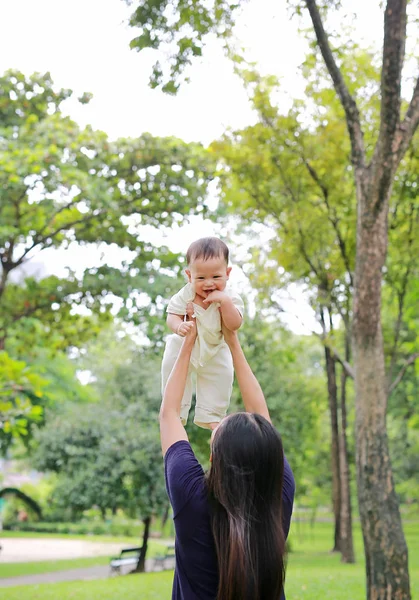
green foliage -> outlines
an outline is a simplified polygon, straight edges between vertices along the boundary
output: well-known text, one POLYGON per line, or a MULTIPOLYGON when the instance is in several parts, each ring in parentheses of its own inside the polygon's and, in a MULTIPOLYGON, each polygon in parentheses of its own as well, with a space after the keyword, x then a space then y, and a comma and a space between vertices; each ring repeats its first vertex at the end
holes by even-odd
MULTIPOLYGON (((319 315, 321 307, 331 307, 349 319, 352 275, 354 269, 356 212, 355 207, 355 193, 351 168, 348 162, 349 146, 341 110, 335 98, 322 100, 322 108, 308 126, 304 120, 305 105, 297 100, 287 114, 281 114, 272 100, 279 86, 273 77, 261 77, 253 67, 240 62, 237 68, 249 90, 254 107, 259 115, 259 123, 228 135, 211 147, 227 167, 221 174, 224 211, 240 216, 240 229, 250 236, 255 221, 270 228, 269 237, 261 243, 255 238, 250 262, 255 268, 249 270, 252 283, 259 292, 259 300, 262 307, 272 309, 272 302, 291 283, 301 283, 310 293, 314 308, 319 315)), ((321 90, 325 94, 330 90, 321 90)))
POLYGON ((34 424, 40 422, 43 416, 42 401, 46 381, 42 378, 22 361, 13 360, 6 352, 0 352, 0 454, 4 454, 13 436, 20 438, 25 437, 31 430, 34 424))
POLYGON ((80 517, 84 511, 96 505, 104 515, 107 510, 115 511, 120 507, 128 515, 146 518, 162 511, 167 502, 164 483, 157 414, 160 403, 159 365, 153 352, 118 352, 118 347, 128 343, 114 337, 112 345, 97 347, 97 354, 92 353, 85 365, 96 379, 95 388, 99 402, 86 405, 80 413, 80 407, 69 403, 50 412, 47 425, 37 436, 38 445, 33 462, 40 470, 58 473, 58 482, 51 497, 55 506, 71 508, 74 517, 80 517))
POLYGON ((177 92, 184 72, 194 59, 202 55, 206 39, 210 34, 225 39, 230 35, 236 13, 240 5, 238 1, 232 2, 228 0, 197 0, 192 3, 188 0, 124 0, 128 5, 135 7, 129 22, 131 27, 139 30, 139 34, 131 42, 131 47, 139 51, 149 48, 155 50, 161 49, 169 53, 169 59, 165 60, 166 70, 159 60, 154 64, 153 71, 150 81, 152 87, 162 86, 163 91, 173 95, 177 92))
POLYGON ((64 535, 92 535, 99 536, 103 535, 110 536, 133 537, 139 538, 142 534, 143 526, 137 522, 127 521, 124 523, 96 521, 83 521, 75 523, 71 522, 21 522, 5 521, 4 528, 9 531, 16 531, 38 533, 48 533, 64 535))
MULTIPOLYGON (((273 423, 281 434, 285 452, 294 472, 300 502, 306 494, 313 495, 316 488, 320 490, 323 503, 328 503, 330 480, 329 459, 327 455, 330 433, 325 426, 328 417, 324 374, 322 364, 322 345, 314 338, 296 336, 279 325, 276 320, 264 320, 256 316, 253 320, 247 320, 243 332, 243 348, 248 360, 258 379, 265 395, 273 423)), ((242 402, 237 388, 235 388, 233 399, 233 409, 242 409, 242 402)))
MULTIPOLYGON (((2 390, 0 412, 3 416, 0 437, 9 443, 14 435, 23 436, 29 431, 28 424, 41 418, 39 381, 35 382, 36 373, 45 372, 51 400, 86 397, 61 353, 73 347, 82 347, 112 320, 111 308, 119 302, 119 318, 141 325, 145 334, 157 327, 145 318, 152 302, 160 310, 175 285, 179 265, 176 256, 164 247, 157 249, 143 239, 144 228, 157 228, 179 222, 191 213, 203 211, 207 186, 212 177, 213 168, 207 152, 198 144, 187 144, 175 138, 156 138, 146 133, 139 138, 110 141, 104 133, 88 127, 83 129, 62 113, 62 103, 72 95, 71 90, 56 89, 50 75, 36 73, 28 77, 18 71, 9 70, 0 77, 0 349, 8 351, 8 363, 0 365, 0 370, 12 369, 13 360, 20 359, 35 367, 23 374, 23 363, 15 362, 14 371, 7 374, 6 388, 2 390), (42 258, 45 250, 68 250, 73 242, 85 248, 111 248, 121 255, 122 266, 118 268, 107 265, 104 259, 92 269, 82 265, 77 273, 68 270, 65 276, 30 273, 31 258, 42 258), (23 388, 18 380, 23 376, 28 379, 23 388)), ((89 95, 85 94, 79 99, 82 104, 88 102, 89 95)))
MULTIPOLYGON (((304 67, 307 78, 306 101, 295 101, 287 114, 281 114, 273 99, 279 88, 275 77, 262 77, 238 56, 237 67, 248 89, 259 119, 257 124, 227 135, 220 141, 213 143, 212 150, 226 166, 221 173, 223 204, 220 215, 228 222, 232 215, 239 217, 237 233, 245 233, 248 252, 245 266, 253 286, 258 290, 257 304, 262 313, 273 319, 282 311, 281 298, 291 284, 299 284, 307 293, 322 328, 324 341, 331 344, 343 353, 343 324, 349 334, 351 329, 356 235, 356 202, 348 139, 341 106, 330 84, 324 67, 316 63, 314 56, 308 56, 304 67), (305 117, 308 104, 311 120, 305 117), (255 222, 260 228, 255 235, 255 222)), ((389 385, 393 382, 408 356, 419 352, 417 311, 419 274, 417 264, 419 234, 417 142, 402 163, 394 185, 390 208, 390 244, 387 266, 383 274, 383 327, 389 385)), ((417 497, 411 467, 416 447, 416 434, 409 424, 417 409, 414 394, 415 385, 405 380, 390 399, 389 410, 396 418, 389 430, 399 492, 405 500, 417 497)), ((367 147, 372 150, 379 116, 379 106, 375 92, 379 81, 379 72, 368 54, 358 51, 355 57, 342 57, 342 70, 349 81, 356 82, 363 115, 367 147)), ((352 414, 348 423, 351 431, 352 414)))
MULTIPOLYGON (((2 269, 0 285, 0 340, 14 332, 18 322, 29 317, 38 319, 47 334, 52 332, 53 341, 61 348, 83 342, 94 328, 110 318, 111 293, 123 298, 123 316, 134 320, 145 304, 140 292, 150 292, 153 300, 157 294, 152 292, 156 270, 175 267, 175 256, 165 248, 156 249, 142 239, 143 228, 165 226, 181 220, 189 213, 202 210, 208 182, 212 177, 212 165, 205 150, 198 144, 187 144, 174 138, 155 138, 147 133, 137 139, 121 139, 111 142, 103 132, 94 131, 89 127, 83 129, 61 113, 61 102, 72 94, 69 90, 56 91, 48 74, 25 77, 21 72, 9 71, 0 80, 2 91, 0 137, 0 253, 2 269), (21 276, 10 279, 9 275, 45 249, 68 248, 71 241, 87 247, 100 244, 131 252, 120 270, 104 264, 85 270, 82 276, 69 271, 67 277, 47 276, 40 278, 21 276), (84 311, 74 310, 74 306, 82 306, 84 311), (88 317, 93 313, 97 314, 93 321, 88 317)), ((31 332, 27 320, 18 331, 19 337, 31 332)), ((169 283, 163 277, 157 289, 163 295, 169 283)))

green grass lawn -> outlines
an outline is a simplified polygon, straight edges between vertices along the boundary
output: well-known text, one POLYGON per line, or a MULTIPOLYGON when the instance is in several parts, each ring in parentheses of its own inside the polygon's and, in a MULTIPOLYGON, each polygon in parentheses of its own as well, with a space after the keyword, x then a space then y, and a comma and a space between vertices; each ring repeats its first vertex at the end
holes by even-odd
POLYGON ((160 573, 116 577, 103 580, 79 582, 71 582, 52 584, 45 584, 33 586, 18 586, 10 588, 0 588, 1 600, 121 600, 168 600, 171 596, 171 591, 173 576, 172 570, 160 573))
MULTIPOLYGON (((332 525, 328 523, 318 523, 312 528, 306 523, 302 524, 294 523, 291 538, 292 551, 288 562, 286 591, 289 600, 362 600, 365 596, 365 580, 361 536, 359 527, 355 527, 356 565, 344 565, 340 563, 339 556, 329 554, 332 537, 332 525)), ((116 600, 120 598, 127 600, 166 600, 170 597, 173 572, 120 577, 103 580, 7 588, 1 589, 2 600, 82 600, 116 600)), ((419 590, 419 571, 412 566, 419 564, 419 523, 409 523, 404 526, 409 547, 410 559, 411 585, 412 590, 419 590)))
POLYGON ((82 568, 100 565, 105 565, 109 564, 109 557, 89 557, 91 558, 71 559, 62 559, 54 561, 45 561, 22 563, 0 563, 0 579, 18 576, 29 575, 82 568))

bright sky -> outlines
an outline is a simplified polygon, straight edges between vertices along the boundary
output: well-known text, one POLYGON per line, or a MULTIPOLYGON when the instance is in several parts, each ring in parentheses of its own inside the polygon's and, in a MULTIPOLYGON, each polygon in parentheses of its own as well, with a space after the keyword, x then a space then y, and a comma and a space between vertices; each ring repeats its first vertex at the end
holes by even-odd
MULTIPOLYGON (((190 70, 191 84, 183 86, 176 98, 148 88, 148 80, 156 55, 149 51, 140 54, 129 49, 129 42, 136 33, 125 25, 130 10, 122 0, 14 0, 0 3, 0 71, 15 67, 26 73, 50 71, 57 86, 72 88, 78 97, 84 91, 92 92, 94 97, 87 107, 69 103, 67 109, 70 115, 82 125, 89 123, 95 128, 104 130, 113 138, 124 136, 135 137, 146 131, 162 136, 175 135, 187 141, 194 140, 208 143, 222 135, 226 128, 240 128, 255 120, 240 81, 234 74, 230 63, 224 56, 217 40, 209 44, 202 61, 190 70)), ((291 98, 302 93, 303 83, 298 74, 298 66, 304 58, 305 45, 297 31, 298 21, 290 20, 284 0, 249 0, 238 23, 237 36, 248 49, 250 58, 258 62, 263 73, 275 73, 282 78, 284 94, 280 101, 285 108, 291 98)), ((163 232, 153 238, 158 243, 163 240, 175 251, 185 251, 190 242, 198 237, 215 233, 214 225, 197 218, 190 225, 169 233, 163 232)), ((380 35, 382 17, 374 0, 350 0, 350 8, 363 17, 358 24, 358 34, 371 43, 380 35)), ((287 320, 296 332, 306 332, 315 325, 313 316, 299 290, 293 290, 293 298, 287 302, 290 311, 299 316, 287 320)), ((86 251, 72 247, 71 262, 66 254, 44 254, 48 269, 58 273, 63 263, 94 265, 102 251, 92 251, 86 260, 86 251)), ((107 262, 118 264, 120 257, 106 251, 107 262)), ((237 283, 244 278, 237 273, 237 283)))

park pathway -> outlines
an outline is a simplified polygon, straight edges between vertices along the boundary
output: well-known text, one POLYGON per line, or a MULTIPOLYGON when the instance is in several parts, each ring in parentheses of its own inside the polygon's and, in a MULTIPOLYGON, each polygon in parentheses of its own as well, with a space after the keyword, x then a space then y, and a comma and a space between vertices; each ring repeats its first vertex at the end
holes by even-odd
MULTIPOLYGON (((8 578, 0 578, 0 587, 9 587, 23 585, 33 585, 55 583, 68 581, 85 580, 103 579, 110 576, 110 570, 109 566, 98 566, 76 569, 31 575, 19 576, 8 578)), ((154 570, 154 559, 146 560, 146 572, 150 572, 154 570)))

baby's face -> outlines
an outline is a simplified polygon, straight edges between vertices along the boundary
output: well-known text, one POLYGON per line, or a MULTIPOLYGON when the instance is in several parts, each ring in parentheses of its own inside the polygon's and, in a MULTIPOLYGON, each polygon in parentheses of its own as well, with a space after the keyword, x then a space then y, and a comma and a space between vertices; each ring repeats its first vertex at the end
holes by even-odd
POLYGON ((189 280, 194 286, 196 294, 205 299, 210 293, 216 290, 222 291, 225 289, 231 269, 231 267, 228 267, 223 257, 217 257, 206 260, 200 259, 196 259, 191 263, 186 271, 189 280))

